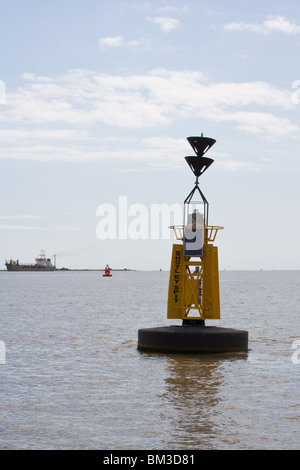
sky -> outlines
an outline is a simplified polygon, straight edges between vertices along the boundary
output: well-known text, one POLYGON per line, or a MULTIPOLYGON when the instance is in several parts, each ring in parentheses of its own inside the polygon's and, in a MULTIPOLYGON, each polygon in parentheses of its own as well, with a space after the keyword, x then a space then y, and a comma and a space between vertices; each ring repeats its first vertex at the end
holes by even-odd
POLYGON ((218 247, 220 269, 299 269, 300 69, 300 9, 298 0, 209 1, 65 0, 47 2, 34 0, 0 0, 1 21, 0 38, 0 196, 0 269, 5 269, 5 260, 10 258, 32 263, 42 249, 52 260, 55 253, 57 267, 103 269, 107 263, 114 269, 169 270, 174 237, 168 225, 181 224, 184 200, 193 187, 195 178, 183 157, 195 154, 186 137, 203 135, 217 140, 206 155, 215 161, 199 180, 201 189, 209 203, 209 224, 225 227, 218 233, 215 243, 218 247), (154 217, 155 211, 162 204, 172 216, 154 217))

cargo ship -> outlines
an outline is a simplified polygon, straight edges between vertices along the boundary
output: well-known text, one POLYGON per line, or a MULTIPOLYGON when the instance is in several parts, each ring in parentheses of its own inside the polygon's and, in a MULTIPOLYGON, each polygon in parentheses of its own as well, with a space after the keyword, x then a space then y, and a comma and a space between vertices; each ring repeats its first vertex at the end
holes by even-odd
POLYGON ((56 268, 55 264, 53 265, 50 258, 46 258, 45 253, 42 249, 40 256, 39 257, 35 259, 35 264, 21 264, 20 265, 19 260, 15 261, 11 259, 11 260, 7 261, 7 259, 5 264, 8 271, 52 271, 56 270, 56 268))

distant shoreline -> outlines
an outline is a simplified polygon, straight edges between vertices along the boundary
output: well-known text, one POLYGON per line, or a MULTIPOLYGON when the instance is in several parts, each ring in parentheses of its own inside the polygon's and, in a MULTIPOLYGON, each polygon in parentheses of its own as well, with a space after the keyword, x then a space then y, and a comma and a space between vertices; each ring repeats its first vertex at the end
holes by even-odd
MULTIPOLYGON (((102 269, 94 268, 96 269, 84 268, 58 268, 52 271, 48 270, 29 270, 31 271, 23 270, 9 271, 6 269, 1 269, 0 272, 2 271, 3 272, 51 272, 64 271, 62 272, 69 271, 91 271, 104 272, 105 270, 106 269, 102 269)), ((114 272, 118 272, 138 271, 135 269, 126 269, 128 268, 120 269, 111 269, 113 268, 109 269, 114 272)))
MULTIPOLYGON (((97 271, 104 272, 105 270, 106 269, 102 269, 94 268, 96 269, 84 268, 59 268, 61 269, 56 269, 56 271, 97 271)), ((128 268, 120 269, 116 269, 110 268, 110 271, 115 271, 113 272, 120 271, 126 271, 124 272, 131 271, 138 271, 134 269, 126 269, 128 268)))

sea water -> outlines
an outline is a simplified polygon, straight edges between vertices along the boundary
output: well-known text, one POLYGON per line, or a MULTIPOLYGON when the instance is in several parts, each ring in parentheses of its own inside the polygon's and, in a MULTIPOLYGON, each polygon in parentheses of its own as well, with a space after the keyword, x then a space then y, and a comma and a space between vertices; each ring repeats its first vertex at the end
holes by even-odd
POLYGON ((159 449, 180 450, 223 449, 298 449, 300 445, 300 330, 299 325, 300 271, 221 271, 220 277, 221 320, 207 321, 206 324, 247 330, 249 334, 249 352, 236 354, 188 355, 143 353, 137 350, 137 329, 181 323, 176 320, 166 320, 166 310, 169 272, 113 271, 112 278, 104 278, 101 272, 81 271, 58 272, 28 273, 0 272, 0 339, 2 347, 0 403, 0 449, 159 449))

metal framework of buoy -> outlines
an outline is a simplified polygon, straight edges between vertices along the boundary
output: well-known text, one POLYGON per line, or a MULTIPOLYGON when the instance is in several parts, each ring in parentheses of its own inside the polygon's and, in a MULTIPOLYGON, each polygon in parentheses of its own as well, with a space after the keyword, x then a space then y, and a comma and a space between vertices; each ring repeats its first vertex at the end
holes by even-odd
POLYGON ((195 185, 184 201, 184 218, 183 225, 169 227, 174 230, 175 238, 182 243, 177 243, 173 245, 169 285, 167 318, 172 319, 193 320, 220 319, 219 279, 218 270, 218 249, 213 244, 217 234, 224 227, 208 225, 208 212, 209 204, 199 186, 199 178, 215 160, 203 156, 217 140, 202 136, 186 138, 195 152, 197 156, 187 156, 185 159, 196 177, 195 185))
POLYGON ((244 352, 248 350, 248 331, 212 326, 206 326, 205 320, 220 320, 219 270, 218 265, 218 248, 214 244, 217 234, 223 227, 208 224, 208 214, 209 204, 199 186, 199 178, 210 166, 214 160, 203 155, 216 143, 216 139, 201 136, 199 137, 187 137, 188 141, 197 155, 184 157, 196 177, 195 185, 184 201, 184 219, 182 225, 175 225, 170 227, 174 232, 176 241, 173 245, 170 272, 167 309, 167 319, 182 319, 181 325, 175 325, 142 329, 138 330, 138 349, 142 351, 177 353, 207 353, 244 352))

